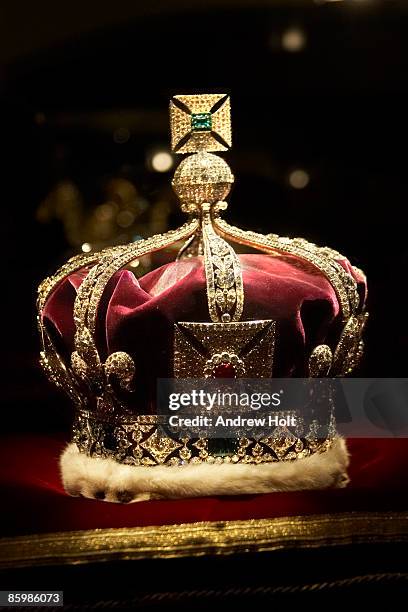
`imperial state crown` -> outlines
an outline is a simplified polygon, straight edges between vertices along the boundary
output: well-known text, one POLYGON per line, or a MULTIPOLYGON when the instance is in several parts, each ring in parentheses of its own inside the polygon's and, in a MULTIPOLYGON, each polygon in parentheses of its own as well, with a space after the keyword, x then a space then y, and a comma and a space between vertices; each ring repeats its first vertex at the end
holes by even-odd
POLYGON ((301 435, 289 428, 258 439, 239 437, 222 453, 204 437, 175 438, 159 429, 156 399, 156 380, 163 378, 188 379, 299 377, 321 378, 349 375, 358 364, 363 352, 362 334, 367 316, 365 310, 366 276, 337 251, 304 240, 243 230, 229 224, 223 217, 234 176, 226 161, 217 154, 231 148, 230 98, 225 94, 177 95, 170 102, 172 152, 186 154, 176 170, 172 184, 188 220, 180 228, 129 244, 75 256, 38 287, 38 321, 42 342, 41 363, 48 377, 71 397, 75 406, 73 438, 59 460, 66 492, 120 503, 153 498, 252 493, 346 486, 348 458, 345 441, 336 434, 332 404, 326 406, 331 427, 321 436, 315 426, 301 435))

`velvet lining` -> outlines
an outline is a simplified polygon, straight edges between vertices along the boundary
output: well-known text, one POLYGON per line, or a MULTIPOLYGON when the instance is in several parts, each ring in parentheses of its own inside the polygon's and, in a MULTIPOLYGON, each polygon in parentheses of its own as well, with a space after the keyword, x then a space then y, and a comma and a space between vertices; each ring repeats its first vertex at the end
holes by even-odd
MULTIPOLYGON (((157 378, 172 377, 173 326, 176 321, 209 321, 206 293, 206 284, 202 258, 192 258, 164 265, 138 279, 127 269, 115 274, 106 287, 99 309, 96 334, 98 350, 103 360, 112 352, 125 351, 131 355, 136 365, 136 392, 127 400, 135 411, 144 414, 154 412, 154 397, 157 378)), ((277 256, 258 254, 240 255, 245 291, 245 302, 242 320, 271 319, 278 321, 273 375, 277 377, 304 376, 307 357, 316 344, 331 341, 340 331, 338 300, 333 288, 327 279, 309 264, 291 256, 277 256)), ((52 293, 44 309, 43 318, 63 358, 68 361, 74 348, 75 325, 73 319, 73 307, 77 290, 87 273, 85 268, 67 277, 52 293)), ((366 288, 363 278, 357 275, 345 259, 341 264, 353 274, 358 282, 361 295, 365 296, 366 288)))

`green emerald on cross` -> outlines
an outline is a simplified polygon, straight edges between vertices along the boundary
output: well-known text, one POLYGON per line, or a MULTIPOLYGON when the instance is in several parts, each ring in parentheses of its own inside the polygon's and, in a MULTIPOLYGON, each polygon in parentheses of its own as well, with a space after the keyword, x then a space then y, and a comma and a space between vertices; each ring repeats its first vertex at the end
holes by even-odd
POLYGON ((211 131, 212 127, 212 120, 211 113, 193 113, 191 116, 191 131, 211 131))

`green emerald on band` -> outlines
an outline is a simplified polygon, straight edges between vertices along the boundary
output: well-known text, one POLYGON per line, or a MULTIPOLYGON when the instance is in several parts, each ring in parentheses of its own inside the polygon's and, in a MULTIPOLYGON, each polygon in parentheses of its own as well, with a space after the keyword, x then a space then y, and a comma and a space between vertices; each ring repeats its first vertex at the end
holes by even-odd
POLYGON ((212 120, 211 113, 193 113, 191 116, 191 131, 211 131, 212 127, 212 120))

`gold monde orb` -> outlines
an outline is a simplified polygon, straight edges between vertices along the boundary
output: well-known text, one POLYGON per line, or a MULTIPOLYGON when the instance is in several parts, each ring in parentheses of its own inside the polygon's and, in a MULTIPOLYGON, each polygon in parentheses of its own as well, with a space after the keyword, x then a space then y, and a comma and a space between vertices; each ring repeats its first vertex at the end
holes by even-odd
POLYGON ((205 152, 200 152, 183 160, 178 167, 175 173, 172 183, 173 188, 177 195, 183 203, 189 203, 198 204, 207 203, 212 204, 224 200, 228 194, 234 181, 234 177, 227 163, 221 157, 205 152))

